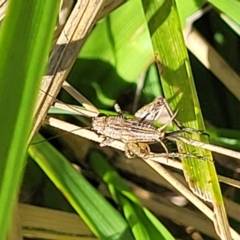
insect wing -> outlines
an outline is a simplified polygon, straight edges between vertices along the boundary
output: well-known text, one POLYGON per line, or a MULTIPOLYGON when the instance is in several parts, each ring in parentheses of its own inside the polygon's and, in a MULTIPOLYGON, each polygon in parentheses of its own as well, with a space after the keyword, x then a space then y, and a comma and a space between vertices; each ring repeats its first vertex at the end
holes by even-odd
POLYGON ((141 120, 142 121, 154 121, 158 120, 165 106, 164 105, 164 99, 161 97, 159 97, 155 99, 155 100, 139 109, 135 114, 134 117, 141 120))

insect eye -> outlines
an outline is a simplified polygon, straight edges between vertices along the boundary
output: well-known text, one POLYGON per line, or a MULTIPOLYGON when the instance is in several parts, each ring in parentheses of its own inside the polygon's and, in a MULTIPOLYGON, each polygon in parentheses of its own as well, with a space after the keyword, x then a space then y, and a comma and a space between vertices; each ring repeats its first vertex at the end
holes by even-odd
POLYGON ((155 103, 160 106, 161 105, 163 104, 163 98, 162 97, 158 98, 157 102, 155 103))

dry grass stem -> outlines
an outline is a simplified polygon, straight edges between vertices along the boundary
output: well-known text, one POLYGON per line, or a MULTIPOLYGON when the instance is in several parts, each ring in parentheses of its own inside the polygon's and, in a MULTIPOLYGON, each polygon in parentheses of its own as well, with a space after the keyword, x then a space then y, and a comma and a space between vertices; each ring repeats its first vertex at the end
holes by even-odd
POLYGON ((95 117, 98 115, 98 112, 94 111, 86 110, 88 109, 81 108, 77 106, 71 105, 67 105, 57 100, 56 101, 54 104, 55 107, 60 109, 65 110, 74 114, 82 115, 90 118, 95 117))
POLYGON ((8 1, 6 0, 0 0, 0 22, 4 19, 6 12, 6 10, 8 5, 8 1))
POLYGON ((237 74, 226 62, 213 48, 197 31, 193 28, 189 34, 188 35, 185 41, 188 48, 204 66, 212 72, 225 86, 239 101, 240 99, 240 90, 239 86, 240 78, 237 74))
POLYGON ((66 91, 74 98, 84 107, 88 110, 94 112, 99 113, 98 109, 88 100, 80 93, 73 87, 67 82, 65 80, 62 86, 65 91, 66 91))
POLYGON ((214 152, 231 157, 238 159, 240 159, 240 152, 235 151, 233 150, 218 146, 206 143, 199 141, 186 138, 178 136, 172 136, 167 138, 173 141, 177 141, 178 140, 190 145, 204 149, 214 152))
POLYGON ((46 239, 55 239, 62 240, 66 239, 71 240, 95 240, 96 238, 89 229, 81 218, 76 214, 40 207, 24 204, 19 204, 19 217, 21 220, 23 236, 27 238, 46 239))
POLYGON ((36 106, 35 115, 35 123, 30 139, 38 130, 41 125, 41 123, 47 114, 47 112, 57 94, 61 88, 63 83, 72 67, 85 40, 92 28, 96 21, 97 16, 103 7, 104 0, 97 1, 77 1, 75 6, 68 19, 58 39, 49 59, 48 67, 46 74, 43 78, 41 86, 41 90, 39 94, 38 102, 36 106))

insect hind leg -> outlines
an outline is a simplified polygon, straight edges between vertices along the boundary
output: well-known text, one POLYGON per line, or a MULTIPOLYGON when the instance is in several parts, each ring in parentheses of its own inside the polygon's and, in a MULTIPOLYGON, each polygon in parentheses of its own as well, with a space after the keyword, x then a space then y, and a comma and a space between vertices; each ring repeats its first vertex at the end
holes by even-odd
POLYGON ((166 158, 168 158, 169 154, 169 152, 166 146, 162 140, 158 139, 157 140, 161 145, 165 151, 164 155, 165 154, 166 154, 166 158))
POLYGON ((204 156, 194 155, 196 154, 190 153, 182 153, 176 152, 173 152, 169 153, 165 153, 155 154, 155 158, 156 157, 160 156, 158 157, 174 158, 172 159, 177 158, 194 158, 200 160, 204 160, 208 159, 204 156))
MULTIPOLYGON (((195 155, 191 153, 187 153, 171 152, 170 154, 166 146, 163 141, 162 142, 159 138, 157 141, 161 144, 165 151, 165 153, 155 154, 155 156, 160 156, 168 158, 166 159, 171 158, 179 158, 183 157, 188 158, 195 158, 203 160, 207 159, 206 158, 205 156, 201 156, 195 155)), ((171 133, 180 134, 178 133, 183 131, 182 130, 179 130, 171 133)))
POLYGON ((174 131, 171 133, 169 134, 173 135, 177 135, 184 132, 192 134, 192 133, 196 133, 201 135, 205 135, 209 137, 210 137, 209 134, 205 133, 204 130, 200 130, 184 126, 181 122, 176 119, 174 115, 175 115, 171 109, 169 105, 166 100, 167 99, 162 98, 162 103, 166 109, 168 113, 172 119, 172 120, 180 130, 176 131, 174 131))
POLYGON ((187 127, 183 127, 182 129, 170 132, 165 132, 165 137, 168 138, 166 137, 176 136, 183 133, 187 133, 189 134, 196 133, 200 135, 205 135, 209 137, 211 136, 209 134, 204 132, 203 130, 199 130, 192 128, 187 127))

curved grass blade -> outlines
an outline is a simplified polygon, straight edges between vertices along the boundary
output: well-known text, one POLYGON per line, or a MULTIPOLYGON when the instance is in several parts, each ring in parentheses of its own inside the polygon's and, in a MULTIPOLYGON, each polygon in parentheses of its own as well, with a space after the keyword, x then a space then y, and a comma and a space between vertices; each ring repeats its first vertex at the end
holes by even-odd
POLYGON ((29 154, 37 163, 66 198, 75 210, 81 217, 97 237, 101 239, 133 239, 130 231, 125 220, 122 217, 88 182, 87 180, 74 169, 63 155, 62 155, 52 146, 38 133, 33 140, 35 142, 41 142, 41 144, 31 145, 29 148, 29 154))

